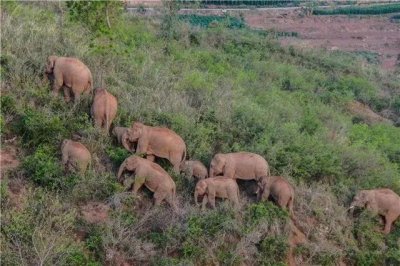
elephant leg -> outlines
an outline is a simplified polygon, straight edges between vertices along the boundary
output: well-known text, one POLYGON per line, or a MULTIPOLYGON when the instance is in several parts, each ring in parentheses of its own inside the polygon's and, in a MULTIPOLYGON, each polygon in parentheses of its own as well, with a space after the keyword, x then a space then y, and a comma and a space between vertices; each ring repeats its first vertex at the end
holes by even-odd
POLYGON ((75 173, 79 173, 80 169, 77 163, 70 160, 68 162, 68 168, 70 171, 75 173))
POLYGON ((170 162, 173 164, 173 169, 175 173, 179 174, 180 172, 179 167, 181 162, 179 161, 181 160, 174 160, 170 162))
POLYGON ((56 74, 53 81, 52 90, 52 92, 54 96, 57 96, 59 93, 60 88, 63 86, 63 81, 59 76, 57 79, 56 74))
POLYGON ((277 200, 277 202, 278 206, 279 206, 284 209, 287 207, 288 207, 288 201, 285 197, 279 196, 277 200))
POLYGON ((211 207, 215 209, 216 205, 215 204, 215 194, 208 194, 209 200, 211 207))
POLYGON ((94 123, 96 128, 101 128, 102 126, 102 119, 100 117, 96 116, 94 116, 94 123))
POLYGON ((172 207, 175 212, 177 212, 178 209, 175 200, 174 202, 174 198, 173 195, 168 195, 166 198, 167 203, 172 207))
POLYGON ((396 220, 389 214, 384 217, 385 219, 385 221, 384 234, 389 234, 391 230, 391 226, 394 220, 396 220))
POLYGON ((68 164, 68 157, 67 153, 63 153, 62 156, 62 163, 64 166, 65 168, 68 164))
POLYGON ((70 102, 71 98, 71 92, 70 88, 69 88, 65 86, 63 88, 64 98, 65 102, 68 102, 66 103, 70 102))
POLYGON ((162 201, 163 201, 165 197, 165 193, 157 191, 156 191, 153 196, 154 198, 154 205, 156 206, 160 206, 162 201))
POLYGON ((208 200, 208 195, 204 195, 203 197, 202 204, 202 209, 203 211, 206 207, 208 200))
POLYGON ((73 92, 74 98, 74 103, 77 104, 80 100, 80 93, 78 92, 73 92))
POLYGON ((239 209, 239 201, 237 197, 237 196, 234 195, 231 200, 231 202, 232 202, 235 209, 239 209))

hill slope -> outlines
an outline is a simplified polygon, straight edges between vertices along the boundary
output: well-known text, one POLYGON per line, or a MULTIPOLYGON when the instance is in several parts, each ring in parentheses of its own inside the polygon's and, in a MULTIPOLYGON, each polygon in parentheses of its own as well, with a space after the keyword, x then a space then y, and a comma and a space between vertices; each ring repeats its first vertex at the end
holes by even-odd
MULTIPOLYGON (((304 53, 291 48, 282 48, 274 40, 247 29, 227 29, 223 22, 206 29, 193 28, 179 21, 173 11, 158 19, 139 18, 125 15, 114 6, 107 25, 101 5, 81 8, 61 4, 21 4, 3 2, 1 22, 2 41, 1 68, 2 81, 1 112, 2 146, 12 145, 4 141, 15 137, 21 166, 7 173, 2 182, 2 224, 1 261, 7 265, 31 264, 92 265, 122 263, 164 265, 277 265, 285 263, 288 250, 289 224, 288 214, 271 203, 255 203, 250 184, 242 184, 242 208, 237 214, 226 204, 220 203, 216 210, 201 211, 194 206, 192 197, 194 182, 170 171, 177 185, 180 213, 172 214, 167 206, 157 209, 151 209, 151 193, 141 192, 139 198, 134 198, 117 183, 115 175, 119 164, 130 154, 95 129, 89 116, 90 99, 84 99, 78 104, 65 104, 61 97, 51 97, 49 82, 42 77, 46 57, 53 54, 77 57, 88 65, 93 74, 95 86, 104 86, 119 99, 119 110, 114 125, 128 126, 138 120, 150 125, 166 126, 180 134, 187 144, 189 157, 201 160, 208 166, 215 152, 252 151, 268 159, 273 174, 286 176, 296 187, 295 211, 299 226, 309 241, 295 249, 296 262, 303 264, 328 265, 343 263, 351 265, 400 264, 400 226, 399 221, 388 237, 378 232, 380 221, 366 211, 351 217, 346 210, 357 189, 387 187, 400 194, 400 129, 387 122, 367 124, 364 117, 349 114, 347 106, 355 101, 369 105, 374 111, 387 110, 398 119, 400 112, 400 82, 397 76, 384 73, 369 65, 361 67, 359 59, 338 53, 312 52, 304 53), (59 148, 63 138, 70 138, 77 133, 93 155, 92 169, 83 177, 67 174, 61 169, 59 148), (88 212, 99 219, 83 219, 88 212), (95 17, 81 15, 88 11, 95 17)), ((168 163, 161 162, 162 166, 169 169, 168 163)))

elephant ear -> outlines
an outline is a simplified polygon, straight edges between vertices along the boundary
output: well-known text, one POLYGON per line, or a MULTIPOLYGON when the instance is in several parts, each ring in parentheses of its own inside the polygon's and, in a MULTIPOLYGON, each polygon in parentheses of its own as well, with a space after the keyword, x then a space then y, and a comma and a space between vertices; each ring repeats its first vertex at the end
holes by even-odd
POLYGON ((131 130, 131 132, 138 136, 142 134, 143 130, 144 124, 143 124, 139 122, 135 122, 132 126, 130 130, 131 130))

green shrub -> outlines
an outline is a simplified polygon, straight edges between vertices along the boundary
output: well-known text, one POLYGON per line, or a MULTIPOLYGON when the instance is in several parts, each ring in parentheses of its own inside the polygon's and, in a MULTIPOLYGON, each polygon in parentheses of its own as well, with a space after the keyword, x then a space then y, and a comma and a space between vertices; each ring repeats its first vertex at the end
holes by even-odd
POLYGON ((377 222, 378 217, 372 215, 369 211, 364 211, 357 219, 354 227, 354 231, 355 237, 358 242, 358 246, 360 247, 360 252, 355 253, 355 259, 358 265, 369 265, 384 264, 384 254, 386 248, 384 242, 384 235, 378 231, 380 226, 377 222))
POLYGON ((92 171, 88 171, 83 177, 78 178, 75 182, 71 192, 71 200, 76 202, 101 201, 105 200, 112 196, 115 193, 124 189, 117 181, 115 175, 107 172, 97 173, 92 171))
POLYGON ((74 182, 73 178, 68 180, 64 175, 59 160, 55 155, 56 154, 53 148, 45 145, 40 145, 33 154, 26 157, 23 163, 23 167, 32 180, 38 185, 54 189, 63 187, 68 186, 68 182, 74 182))
POLYGON ((280 237, 267 236, 260 242, 258 247, 260 259, 260 265, 285 265, 286 258, 289 247, 286 238, 280 237))
POLYGON ((265 221, 266 222, 271 222, 275 220, 279 220, 284 221, 287 219, 288 215, 287 211, 280 208, 274 204, 270 202, 260 202, 262 203, 252 204, 247 207, 245 214, 245 226, 244 231, 250 231, 261 222, 265 221))
POLYGON ((15 100, 12 96, 8 95, 2 95, 1 100, 1 110, 2 114, 11 113, 15 111, 15 104, 16 106, 15 100))
POLYGON ((88 250, 92 252, 93 256, 100 261, 104 261, 105 257, 105 252, 103 248, 103 238, 101 229, 99 227, 93 226, 90 231, 88 236, 85 241, 85 245, 88 250))
POLYGON ((36 147, 42 144, 56 144, 62 136, 66 134, 62 121, 59 116, 53 116, 49 117, 45 114, 41 112, 35 111, 31 109, 27 109, 24 114, 23 114, 18 127, 20 133, 23 137, 24 143, 30 146, 36 147))
POLYGON ((108 33, 112 25, 114 25, 115 21, 119 19, 122 12, 123 2, 111 2, 105 1, 91 2, 71 1, 67 1, 68 14, 71 20, 80 22, 85 24, 93 30, 98 31, 102 33, 108 33))
POLYGON ((187 232, 189 237, 195 239, 203 236, 207 236, 214 237, 218 233, 222 231, 230 228, 230 223, 234 218, 234 211, 227 209, 223 209, 219 211, 216 210, 208 211, 206 215, 197 215, 189 217, 187 226, 189 227, 187 232))
POLYGON ((132 154, 125 149, 120 147, 111 147, 106 150, 106 152, 107 154, 113 162, 114 164, 118 166, 121 165, 124 160, 132 154))

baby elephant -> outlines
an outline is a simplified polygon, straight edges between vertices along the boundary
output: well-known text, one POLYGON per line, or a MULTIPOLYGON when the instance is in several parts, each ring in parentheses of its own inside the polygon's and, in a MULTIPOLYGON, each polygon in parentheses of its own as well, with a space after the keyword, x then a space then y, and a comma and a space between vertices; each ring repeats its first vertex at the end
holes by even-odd
POLYGON ((186 176, 191 177, 189 178, 194 177, 200 180, 208 177, 208 172, 206 167, 199 161, 185 161, 180 164, 180 171, 181 171, 185 172, 186 176))
POLYGON ((201 180, 196 184, 194 196, 196 205, 198 205, 198 197, 203 195, 202 206, 203 210, 206 206, 208 201, 213 208, 215 208, 215 197, 221 198, 225 198, 231 201, 236 209, 239 209, 239 188, 236 182, 236 180, 222 176, 217 177, 209 178, 201 180))
POLYGON ((266 201, 271 196, 275 203, 282 208, 288 208, 290 215, 294 218, 293 208, 294 194, 294 190, 292 186, 284 177, 278 176, 273 176, 269 177, 264 177, 258 182, 259 188, 257 193, 260 201, 266 201))
POLYGON ((124 133, 127 132, 128 128, 126 127, 114 127, 112 131, 112 135, 117 138, 118 144, 122 144, 124 133))
POLYGON ((400 197, 396 193, 389 189, 374 189, 372 190, 362 190, 358 192, 350 206, 350 210, 356 207, 364 208, 365 207, 371 211, 375 214, 379 214, 385 218, 385 222, 384 233, 386 234, 390 233, 392 223, 400 216, 400 197))
POLYGON ((83 175, 91 161, 91 155, 89 151, 83 144, 67 139, 62 142, 61 150, 62 154, 62 162, 65 168, 70 171, 74 172, 78 172, 79 174, 83 175))
POLYGON ((175 196, 176 190, 176 186, 173 180, 163 168, 157 164, 145 159, 133 155, 127 158, 121 165, 119 169, 118 176, 118 180, 121 182, 125 181, 121 178, 124 172, 124 171, 135 172, 135 175, 133 189, 133 194, 136 194, 139 189, 144 185, 151 191, 154 192, 154 205, 160 205, 163 200, 167 201, 176 212, 177 209, 175 196))
POLYGON ((117 99, 104 88, 96 88, 94 91, 94 96, 91 111, 92 116, 94 120, 95 126, 104 129, 108 133, 112 122, 117 114, 117 108, 118 104, 117 99))
POLYGON ((54 95, 58 95, 60 89, 63 87, 64 97, 65 101, 69 103, 72 94, 75 102, 79 101, 80 95, 82 93, 89 94, 92 88, 93 82, 92 76, 91 72, 87 66, 79 60, 75 58, 65 57, 49 56, 47 60, 46 68, 45 73, 53 78, 52 90, 54 95))

